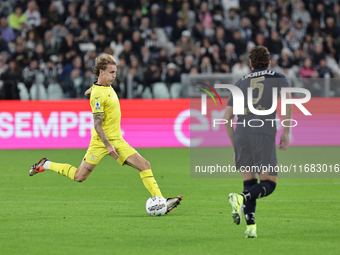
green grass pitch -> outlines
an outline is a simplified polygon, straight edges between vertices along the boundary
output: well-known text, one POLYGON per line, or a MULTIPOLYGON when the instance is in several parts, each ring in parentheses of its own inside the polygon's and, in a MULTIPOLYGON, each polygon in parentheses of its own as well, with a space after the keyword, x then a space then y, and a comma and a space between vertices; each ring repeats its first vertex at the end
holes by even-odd
MULTIPOLYGON (((105 157, 85 182, 79 184, 49 170, 32 177, 28 176, 29 166, 44 156, 56 162, 68 163, 78 166, 86 150, 19 150, 0 151, 0 160, 2 168, 0 172, 0 254, 73 254, 215 254, 339 254, 340 246, 340 179, 311 178, 307 179, 295 178, 279 179, 277 189, 271 196, 258 200, 256 219, 258 227, 258 239, 244 239, 245 221, 239 226, 232 224, 231 208, 226 199, 229 192, 242 192, 242 179, 190 179, 189 160, 189 148, 171 148, 169 149, 138 149, 140 153, 151 162, 153 171, 164 196, 174 196, 182 194, 184 198, 180 206, 172 211, 169 215, 161 217, 151 217, 146 214, 144 206, 149 194, 143 185, 137 171, 127 166, 121 167, 113 158, 105 157)), ((292 147, 287 151, 278 153, 279 163, 289 164, 293 161, 308 163, 321 161, 330 164, 340 163, 340 147, 292 147)))

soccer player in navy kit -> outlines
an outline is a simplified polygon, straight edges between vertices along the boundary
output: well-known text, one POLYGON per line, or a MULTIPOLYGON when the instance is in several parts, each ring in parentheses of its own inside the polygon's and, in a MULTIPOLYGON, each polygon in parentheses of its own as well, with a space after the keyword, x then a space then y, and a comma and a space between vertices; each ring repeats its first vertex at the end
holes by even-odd
MULTIPOLYGON (((234 117, 233 112, 233 100, 237 101, 237 98, 230 97, 226 108, 224 118, 229 122, 225 125, 234 150, 234 159, 236 166, 242 173, 244 186, 242 194, 232 193, 227 197, 232 206, 232 216, 236 224, 240 224, 243 209, 247 225, 245 233, 245 238, 252 238, 257 237, 255 219, 256 200, 269 195, 275 190, 277 179, 277 173, 274 168, 277 164, 277 160, 275 144, 276 128, 274 119, 276 119, 276 110, 271 114, 263 116, 252 113, 249 109, 247 100, 248 96, 247 90, 251 86, 253 95, 253 105, 255 109, 262 110, 266 110, 270 109, 273 103, 273 88, 277 88, 278 97, 281 95, 281 87, 289 87, 288 82, 284 75, 268 69, 270 64, 270 54, 267 48, 262 46, 256 46, 250 51, 249 60, 252 71, 237 81, 235 85, 242 91, 245 98, 244 103, 244 115, 239 115, 236 129, 230 125, 234 117), (260 180, 258 183, 258 176, 260 180)), ((285 125, 283 132, 280 139, 279 150, 285 150, 289 147, 289 143, 290 121, 292 114, 292 105, 287 105, 286 110, 286 115, 283 117, 285 125)), ((286 98, 291 98, 290 93, 287 93, 286 98)))

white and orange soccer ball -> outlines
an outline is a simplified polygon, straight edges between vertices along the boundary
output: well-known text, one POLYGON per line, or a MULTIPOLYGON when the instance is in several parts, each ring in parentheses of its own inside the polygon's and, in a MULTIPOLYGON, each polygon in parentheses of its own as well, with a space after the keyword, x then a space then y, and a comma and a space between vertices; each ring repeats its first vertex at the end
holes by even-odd
POLYGON ((167 212, 167 208, 166 199, 159 196, 152 196, 146 201, 145 208, 147 213, 151 216, 161 216, 163 215, 167 212))

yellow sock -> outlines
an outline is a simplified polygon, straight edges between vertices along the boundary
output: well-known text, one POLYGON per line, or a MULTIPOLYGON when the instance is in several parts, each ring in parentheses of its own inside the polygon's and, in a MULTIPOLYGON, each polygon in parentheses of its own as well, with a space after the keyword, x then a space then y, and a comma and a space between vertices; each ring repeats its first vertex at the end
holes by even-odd
POLYGON ((151 169, 150 169, 139 172, 144 185, 148 190, 151 194, 153 196, 158 196, 163 197, 163 196, 154 177, 151 169))
POLYGON ((77 168, 69 164, 63 164, 51 162, 49 167, 49 171, 50 170, 54 171, 60 174, 68 177, 73 180, 74 180, 75 173, 77 169, 77 168))

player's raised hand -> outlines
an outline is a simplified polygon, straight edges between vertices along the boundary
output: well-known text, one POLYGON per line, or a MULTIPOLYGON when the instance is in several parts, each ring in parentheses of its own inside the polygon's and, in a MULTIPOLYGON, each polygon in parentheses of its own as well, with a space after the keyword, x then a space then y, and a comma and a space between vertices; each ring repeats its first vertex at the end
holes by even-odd
POLYGON ((288 133, 284 132, 283 132, 280 138, 279 150, 280 148, 281 152, 283 150, 287 150, 289 146, 289 137, 288 133))
POLYGON ((107 148, 108 152, 108 154, 117 160, 119 157, 119 156, 116 151, 114 147, 111 145, 110 144, 107 148))

